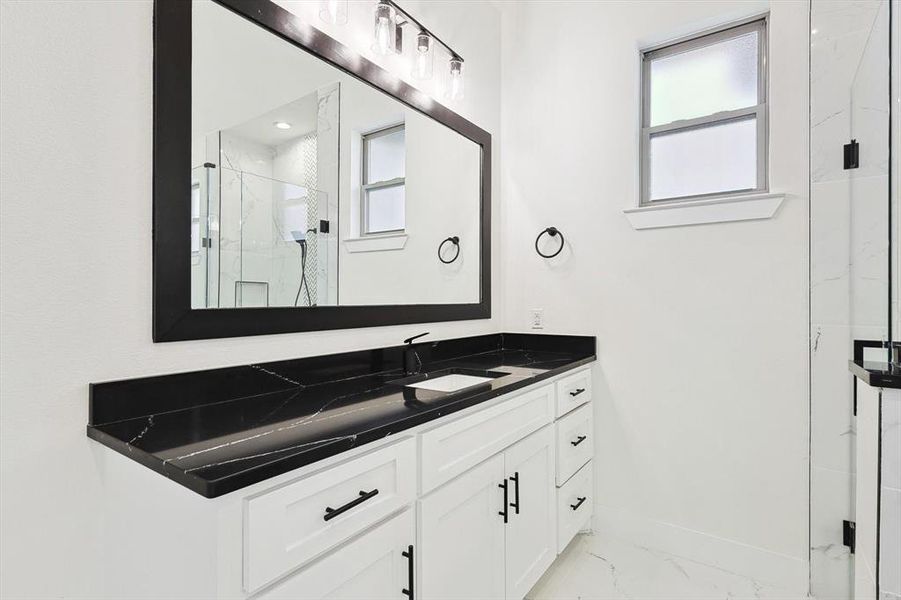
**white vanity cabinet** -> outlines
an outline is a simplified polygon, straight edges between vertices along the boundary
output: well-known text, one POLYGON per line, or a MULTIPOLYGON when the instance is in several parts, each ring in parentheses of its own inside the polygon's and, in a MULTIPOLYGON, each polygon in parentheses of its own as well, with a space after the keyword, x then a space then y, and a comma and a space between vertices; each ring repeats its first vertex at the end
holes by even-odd
POLYGON ((109 532, 128 532, 126 536, 109 536, 108 598, 169 598, 174 584, 185 600, 295 600, 321 598, 348 600, 522 600, 575 534, 587 526, 592 509, 590 371, 585 367, 535 384, 229 494, 208 500, 134 465, 132 460, 110 452, 107 469, 116 471, 117 488, 108 499, 109 532), (167 578, 147 575, 165 571, 167 578))
POLYGON ((522 599, 556 557, 554 462, 554 434, 552 426, 548 425, 479 465, 420 501, 420 522, 421 598, 430 600, 449 599, 522 599))
POLYGON ((504 600, 505 594, 505 526, 501 515, 504 507, 500 486, 505 479, 504 455, 496 455, 470 470, 419 502, 419 589, 421 598, 430 598, 504 600))
POLYGON ((410 565, 415 556, 411 551, 415 540, 415 514, 411 509, 407 509, 311 565, 282 584, 276 586, 256 597, 260 600, 392 600, 404 597, 403 590, 409 590, 413 575, 410 565))

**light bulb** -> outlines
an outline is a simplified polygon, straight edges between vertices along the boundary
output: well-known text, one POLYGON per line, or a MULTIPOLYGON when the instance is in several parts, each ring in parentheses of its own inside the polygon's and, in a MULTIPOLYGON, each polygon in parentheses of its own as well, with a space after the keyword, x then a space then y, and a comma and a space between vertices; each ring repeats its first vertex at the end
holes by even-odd
POLYGON ((455 56, 450 59, 450 72, 446 96, 452 100, 458 100, 464 98, 463 59, 455 56))
POLYGON ((432 49, 433 45, 431 36, 425 32, 420 32, 417 37, 417 44, 413 62, 412 77, 421 80, 427 80, 432 77, 433 53, 432 49))
POLYGON ((348 0, 322 0, 319 15, 322 21, 335 25, 343 25, 347 23, 347 19, 348 0))
POLYGON ((378 54, 385 55, 391 51, 392 47, 392 26, 393 22, 392 15, 392 7, 384 0, 380 0, 375 10, 374 33, 375 41, 372 50, 378 54))

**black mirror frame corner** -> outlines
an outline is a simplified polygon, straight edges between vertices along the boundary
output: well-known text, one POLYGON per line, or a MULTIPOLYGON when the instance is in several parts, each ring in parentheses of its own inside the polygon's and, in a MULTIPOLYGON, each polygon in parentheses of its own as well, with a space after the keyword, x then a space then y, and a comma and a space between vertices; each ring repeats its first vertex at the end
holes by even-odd
POLYGON ((481 147, 480 299, 479 303, 361 306, 331 306, 300 310, 292 307, 215 309, 192 309, 190 295, 190 210, 189 197, 191 126, 191 3, 180 0, 154 0, 153 67, 153 342, 162 342, 406 324, 491 318, 491 135, 479 127, 293 15, 270 0, 217 0, 213 1, 318 58, 363 81, 473 141, 481 147))

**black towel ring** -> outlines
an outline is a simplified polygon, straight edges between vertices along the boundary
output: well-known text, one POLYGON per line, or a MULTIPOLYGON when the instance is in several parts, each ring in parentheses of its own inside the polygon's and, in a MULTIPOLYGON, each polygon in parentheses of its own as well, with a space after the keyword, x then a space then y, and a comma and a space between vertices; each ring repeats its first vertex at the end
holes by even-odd
POLYGON ((535 241, 535 248, 537 253, 544 258, 551 258, 555 257, 561 253, 563 249, 565 241, 563 234, 556 227, 549 227, 540 232, 535 241), (539 242, 541 238, 546 233, 552 237, 560 236, 560 245, 556 252, 549 254, 543 254, 539 248, 539 242))
POLYGON ((447 238, 440 243, 438 250, 438 256, 440 261, 445 264, 449 264, 454 262, 459 256, 460 251, 459 238, 458 236, 453 236, 447 238), (449 260, 445 260, 442 255, 442 250, 444 245, 449 242, 452 243, 456 248, 456 252, 453 257, 449 260))

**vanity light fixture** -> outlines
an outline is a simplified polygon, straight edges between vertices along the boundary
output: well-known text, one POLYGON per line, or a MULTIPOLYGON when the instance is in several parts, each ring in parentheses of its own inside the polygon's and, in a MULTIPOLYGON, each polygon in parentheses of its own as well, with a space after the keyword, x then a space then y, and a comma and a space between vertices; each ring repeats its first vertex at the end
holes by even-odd
POLYGON ((347 23, 348 17, 348 0, 322 0, 319 15, 322 21, 335 25, 343 25, 347 23))
POLYGON ((417 37, 417 42, 414 57, 412 73, 412 78, 420 80, 426 80, 431 79, 433 68, 433 43, 431 35, 424 31, 420 31, 417 37))
POLYGON ((291 128, 292 126, 290 123, 282 121, 277 121, 272 124, 277 128, 283 130, 287 130, 291 128))
POLYGON ((464 94, 463 73, 463 58, 415 19, 398 6, 394 0, 378 0, 375 10, 373 51, 380 55, 386 55, 392 52, 399 54, 403 54, 403 28, 407 25, 415 26, 418 30, 415 47, 412 58, 411 75, 413 79, 427 80, 432 78, 436 44, 445 49, 450 57, 447 85, 443 95, 450 100, 461 100, 464 94))
POLYGON ((374 38, 373 51, 380 55, 387 55, 393 48, 394 29, 396 26, 393 16, 394 11, 392 5, 386 0, 379 0, 374 13, 374 38))
POLYGON ((449 79, 446 94, 447 98, 451 100, 461 100, 464 96, 464 85, 463 66, 464 62, 461 57, 454 55, 449 62, 449 79))

